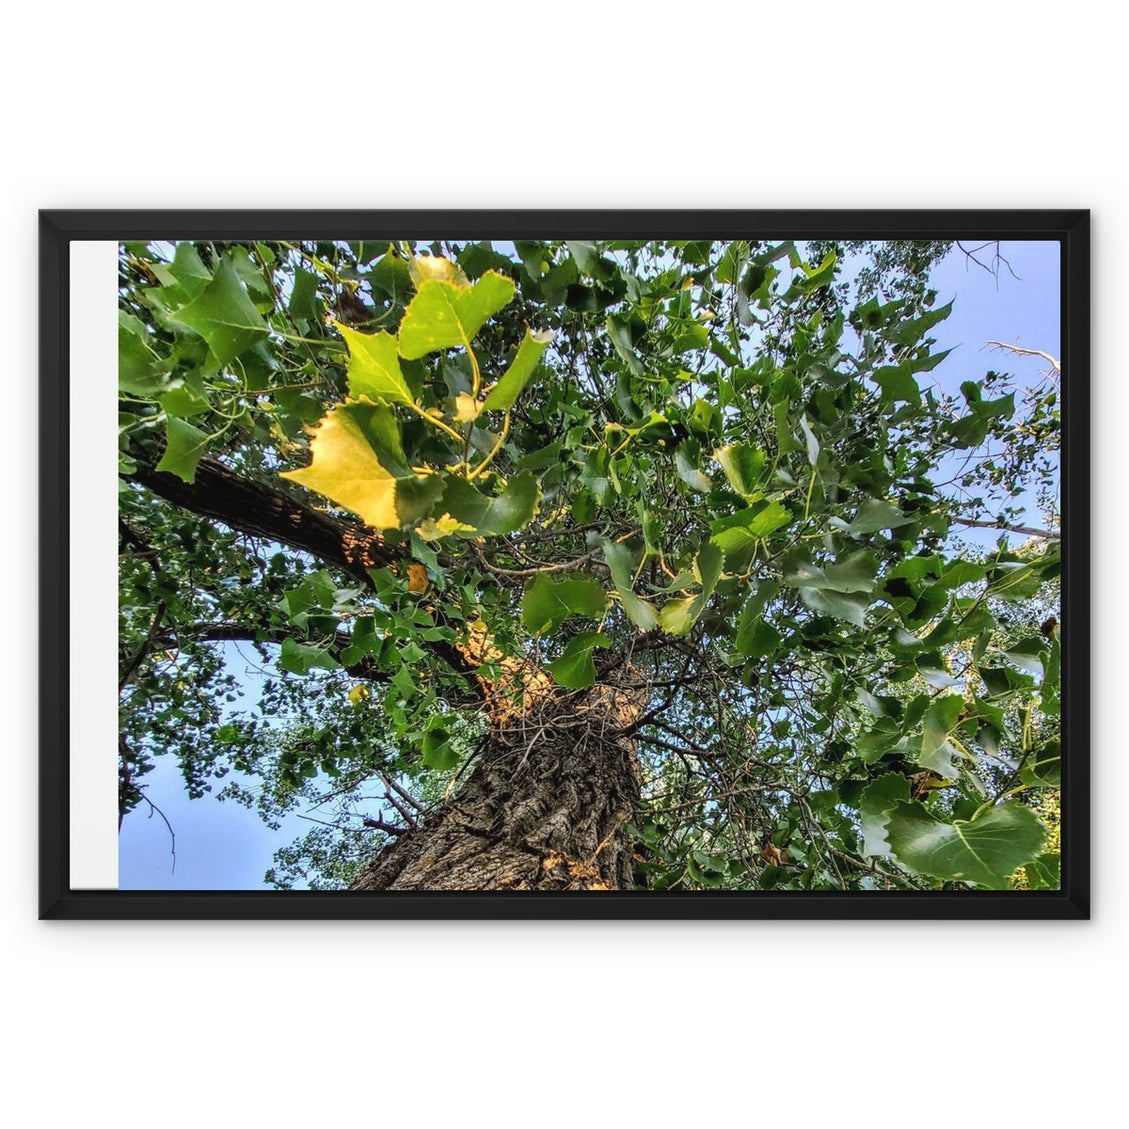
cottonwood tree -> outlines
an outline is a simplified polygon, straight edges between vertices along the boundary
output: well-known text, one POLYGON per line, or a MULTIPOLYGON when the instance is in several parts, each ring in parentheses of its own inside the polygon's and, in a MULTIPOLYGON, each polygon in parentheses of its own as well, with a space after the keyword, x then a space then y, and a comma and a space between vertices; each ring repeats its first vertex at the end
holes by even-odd
POLYGON ((844 273, 844 247, 763 241, 522 241, 506 244, 387 240, 378 242, 123 243, 120 253, 121 816, 146 800, 145 774, 158 756, 176 756, 191 796, 218 786, 275 821, 296 803, 320 822, 307 841, 280 851, 272 881, 365 889, 1004 889, 1021 865, 1025 889, 1057 886, 1057 858, 1034 806, 1058 785, 1058 632, 1025 614, 1059 574, 1058 542, 1049 537, 984 553, 953 549, 955 522, 1008 525, 1015 499, 1047 466, 1058 406, 1039 401, 1040 442, 1027 442, 1033 408, 1005 374, 989 373, 944 393, 929 332, 950 312, 927 287, 927 269, 945 245, 851 245, 872 272, 844 273), (261 667, 250 709, 233 644, 261 667))

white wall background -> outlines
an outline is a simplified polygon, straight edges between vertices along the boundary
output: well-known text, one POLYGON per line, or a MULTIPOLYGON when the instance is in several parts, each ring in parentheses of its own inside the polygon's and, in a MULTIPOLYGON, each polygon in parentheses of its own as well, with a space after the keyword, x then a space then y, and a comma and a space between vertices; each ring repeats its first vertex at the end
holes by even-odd
POLYGON ((1020 1126, 1103 1123, 1122 1104, 1126 865, 1121 827, 1126 600, 1120 595, 1127 383, 1121 372, 1129 227, 1125 208, 1123 45, 1098 3, 753 5, 481 3, 443 12, 419 5, 265 6, 202 1, 194 5, 25 6, 10 29, 0 81, 4 262, 0 274, 4 364, 6 549, 2 562, 6 801, 0 826, 4 884, 0 1107, 52 1125, 112 1117, 120 1125, 417 1123, 528 1124, 701 1123, 949 1126, 963 1119, 1020 1126), (1094 517, 1095 910, 1091 924, 399 924, 41 923, 36 921, 34 430, 36 210, 42 207, 533 207, 1089 207, 1094 209, 1094 517))

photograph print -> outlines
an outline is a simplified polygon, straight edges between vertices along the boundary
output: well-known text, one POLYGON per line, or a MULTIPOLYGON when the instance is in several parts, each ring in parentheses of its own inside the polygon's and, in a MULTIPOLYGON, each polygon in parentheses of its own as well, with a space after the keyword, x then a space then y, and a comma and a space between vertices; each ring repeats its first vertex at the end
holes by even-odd
POLYGON ((609 912, 788 914, 794 906, 976 905, 1021 916, 1063 892, 1063 660, 1061 403, 1072 374, 1063 363, 1064 242, 1057 234, 942 238, 814 236, 776 224, 686 238, 593 237, 574 213, 575 238, 517 238, 517 225, 453 239, 422 212, 411 230, 374 218, 370 238, 151 238, 118 241, 118 890, 249 891, 281 901, 311 890, 389 907, 401 893, 471 894, 609 912))

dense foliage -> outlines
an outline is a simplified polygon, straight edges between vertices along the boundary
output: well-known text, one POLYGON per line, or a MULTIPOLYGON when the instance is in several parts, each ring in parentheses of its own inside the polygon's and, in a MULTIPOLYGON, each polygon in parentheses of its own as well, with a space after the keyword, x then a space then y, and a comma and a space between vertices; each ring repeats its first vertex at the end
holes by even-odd
POLYGON ((975 550, 956 539, 962 523, 1014 524, 1019 495, 1034 490, 1053 513, 1058 425, 1056 388, 1021 389, 997 371, 944 393, 930 333, 948 314, 927 286, 928 269, 946 245, 642 241, 419 242, 124 243, 120 253, 121 814, 140 804, 154 756, 176 756, 192 795, 216 787, 273 820, 299 804, 328 824, 277 855, 273 883, 347 887, 370 856, 452 797, 490 734, 488 711, 524 688, 505 676, 507 659, 534 660, 559 686, 581 692, 624 663, 646 684, 646 707, 629 728, 644 769, 641 809, 629 815, 638 885, 652 889, 934 889, 1058 887, 1058 853, 1045 846, 1058 779, 1058 544, 1052 536, 975 550), (262 668, 249 681, 236 645, 262 668))

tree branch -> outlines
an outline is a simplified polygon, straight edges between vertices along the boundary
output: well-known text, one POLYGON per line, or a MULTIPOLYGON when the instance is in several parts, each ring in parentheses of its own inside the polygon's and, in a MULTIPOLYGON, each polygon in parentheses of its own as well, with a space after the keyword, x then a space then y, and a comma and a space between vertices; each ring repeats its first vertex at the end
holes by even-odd
POLYGON ((1020 355, 1041 357, 1049 363, 1056 374, 1061 374, 1061 369, 1059 360, 1044 351, 1026 348, 1016 345, 993 340, 988 340, 985 344, 1020 355))
POLYGON ((188 484, 177 476, 141 464, 125 479, 141 484, 157 495, 196 514, 222 522, 234 530, 278 542, 313 555, 371 586, 366 569, 390 566, 404 557, 401 549, 387 544, 378 532, 359 523, 325 514, 279 490, 238 474, 216 460, 204 458, 199 462, 194 482, 188 484))
POLYGON ((1062 538, 1059 532, 1030 527, 1019 526, 978 520, 953 518, 954 523, 971 527, 1000 530, 1006 532, 1010 532, 1025 536, 1039 538, 1051 541, 1058 541, 1062 538))

